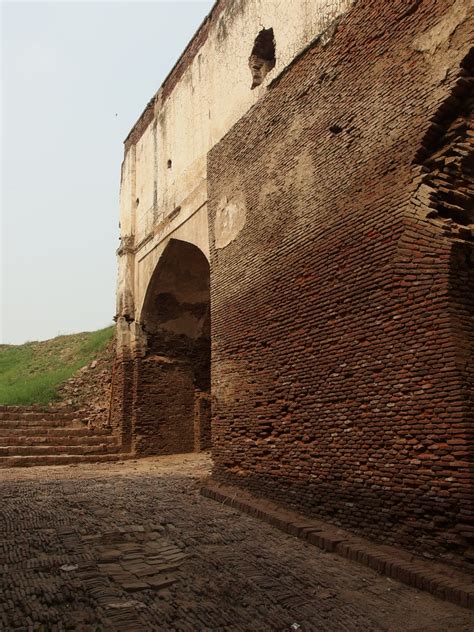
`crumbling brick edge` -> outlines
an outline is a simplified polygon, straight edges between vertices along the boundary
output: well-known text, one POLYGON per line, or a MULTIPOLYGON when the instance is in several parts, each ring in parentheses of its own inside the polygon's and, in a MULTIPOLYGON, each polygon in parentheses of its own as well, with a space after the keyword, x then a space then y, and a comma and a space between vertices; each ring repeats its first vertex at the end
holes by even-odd
POLYGON ((328 523, 285 509, 275 503, 262 498, 258 498, 239 488, 207 480, 201 488, 201 495, 220 502, 264 521, 284 532, 304 540, 328 552, 332 552, 350 560, 358 562, 386 576, 418 589, 426 591, 439 598, 470 609, 474 609, 474 588, 473 577, 448 566, 427 562, 407 552, 390 546, 378 545, 328 523))

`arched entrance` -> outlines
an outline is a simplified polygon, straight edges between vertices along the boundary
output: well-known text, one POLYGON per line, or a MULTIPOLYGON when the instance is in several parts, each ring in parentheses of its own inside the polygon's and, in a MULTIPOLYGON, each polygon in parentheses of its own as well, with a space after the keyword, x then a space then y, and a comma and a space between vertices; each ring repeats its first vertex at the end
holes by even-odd
POLYGON ((200 249, 190 243, 172 239, 164 251, 152 276, 140 315, 140 323, 147 337, 147 350, 140 363, 140 369, 137 374, 134 436, 136 452, 140 454, 165 454, 196 451, 210 448, 210 273, 208 261, 200 249))

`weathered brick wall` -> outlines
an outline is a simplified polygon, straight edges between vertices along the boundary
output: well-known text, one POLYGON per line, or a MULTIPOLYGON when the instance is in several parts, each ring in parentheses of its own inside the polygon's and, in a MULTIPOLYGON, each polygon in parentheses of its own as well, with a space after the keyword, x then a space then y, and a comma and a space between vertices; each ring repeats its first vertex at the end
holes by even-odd
POLYGON ((211 403, 209 393, 198 390, 195 390, 195 397, 194 420, 194 451, 198 452, 210 449, 212 444, 211 427, 211 403))
POLYGON ((128 353, 124 356, 116 357, 112 373, 112 378, 109 419, 111 426, 116 432, 120 434, 123 450, 127 451, 131 449, 132 434, 132 417, 134 393, 133 383, 134 373, 134 364, 128 353))
POLYGON ((453 330, 457 339, 456 356, 457 367, 460 374, 463 391, 462 414, 462 422, 456 429, 456 434, 448 439, 447 445, 442 446, 451 460, 451 468, 454 460, 458 463, 455 474, 457 479, 462 481, 463 485, 453 490, 445 485, 444 494, 452 495, 460 503, 458 524, 456 526, 457 532, 471 544, 471 549, 466 552, 466 558, 474 564, 474 549, 472 545, 474 538, 473 466, 474 462, 474 250, 471 245, 456 243, 452 250, 450 287, 453 330))
POLYGON ((262 99, 209 154, 208 181, 211 234, 211 294, 214 475, 380 540, 465 566, 469 561, 473 520, 469 462, 469 399, 472 395, 472 364, 468 366, 466 348, 472 334, 472 237, 466 222, 463 235, 445 214, 430 216, 430 201, 419 188, 428 170, 418 153, 423 144, 429 145, 450 126, 453 116, 441 108, 455 90, 471 37, 462 1, 376 2, 360 0, 326 47, 315 45, 285 72, 262 99), (214 224, 222 199, 243 198, 247 221, 237 237, 224 248, 215 248, 214 224))
POLYGON ((136 355, 133 360, 122 357, 117 359, 113 375, 113 386, 110 418, 112 427, 120 434, 124 451, 130 451, 139 456, 173 454, 207 450, 211 445, 211 410, 209 393, 196 388, 196 376, 195 367, 184 358, 160 355, 150 349, 144 357, 136 355))
POLYGON ((209 448, 210 431, 210 408, 208 404, 210 387, 210 320, 209 297, 209 264, 204 254, 193 244, 173 239, 160 258, 147 291, 145 305, 141 309, 141 323, 120 318, 117 325, 118 337, 117 351, 119 356, 114 374, 112 417, 113 424, 121 428, 124 441, 132 452, 138 455, 174 454, 209 448), (202 401, 199 407, 195 402, 198 392, 202 401))
POLYGON ((138 455, 171 454, 192 452, 194 447, 194 387, 192 366, 177 359, 151 354, 136 360, 135 369, 133 423, 133 451, 138 455))
POLYGON ((159 335, 155 334, 148 337, 148 343, 145 356, 137 358, 134 363, 132 443, 133 449, 138 455, 171 454, 190 452, 208 448, 210 431, 209 408, 204 400, 208 393, 202 392, 203 401, 200 406, 196 405, 196 387, 209 389, 210 361, 210 347, 208 338, 203 337, 193 341, 184 336, 159 335))

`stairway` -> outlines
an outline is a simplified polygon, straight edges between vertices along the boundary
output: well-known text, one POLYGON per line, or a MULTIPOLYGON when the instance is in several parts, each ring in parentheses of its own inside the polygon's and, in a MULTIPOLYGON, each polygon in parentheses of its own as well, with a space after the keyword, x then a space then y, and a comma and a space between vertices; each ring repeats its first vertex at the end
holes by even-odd
POLYGON ((119 440, 110 430, 101 428, 88 428, 72 409, 32 406, 0 406, 0 468, 7 467, 74 464, 86 462, 105 462, 121 460, 129 456, 121 453, 119 440))

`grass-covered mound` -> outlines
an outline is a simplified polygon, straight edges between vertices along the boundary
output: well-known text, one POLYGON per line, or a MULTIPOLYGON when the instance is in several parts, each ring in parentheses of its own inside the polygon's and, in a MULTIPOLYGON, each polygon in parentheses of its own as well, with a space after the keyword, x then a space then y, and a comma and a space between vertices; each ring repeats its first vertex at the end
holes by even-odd
POLYGON ((58 388, 75 373, 94 359, 105 349, 113 337, 114 326, 96 331, 60 336, 43 342, 28 342, 22 345, 0 345, 0 404, 10 405, 48 404, 58 399, 58 388))

